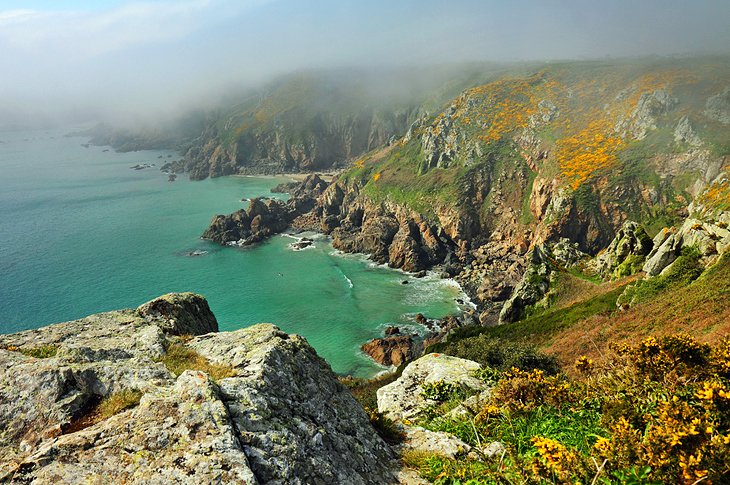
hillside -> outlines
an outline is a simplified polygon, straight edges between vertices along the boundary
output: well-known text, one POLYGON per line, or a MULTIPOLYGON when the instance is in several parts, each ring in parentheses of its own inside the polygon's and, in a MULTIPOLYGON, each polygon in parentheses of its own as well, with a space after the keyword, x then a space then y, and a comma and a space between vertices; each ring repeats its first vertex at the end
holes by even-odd
MULTIPOLYGON (((529 280, 540 264, 571 266, 606 249, 625 223, 635 221, 642 229, 625 229, 644 241, 630 268, 624 263, 623 273, 636 273, 655 246, 668 245, 666 238, 650 242, 666 227, 683 224, 689 216, 695 221, 682 232, 691 232, 691 226, 708 222, 709 238, 725 238, 718 215, 728 207, 727 140, 729 103, 725 87, 730 74, 723 59, 616 61, 546 65, 528 76, 514 77, 511 72, 494 81, 464 91, 437 114, 420 116, 401 139, 373 150, 356 161, 319 198, 315 209, 294 224, 331 234, 338 249, 369 254, 374 260, 413 272, 437 266, 459 280, 482 310, 481 323, 519 319, 546 294, 550 270, 529 280)), ((653 264, 657 272, 672 261, 664 248, 653 264)), ((707 246, 703 256, 713 256, 718 248, 707 246)), ((603 266, 615 263, 603 261, 598 277, 608 277, 603 266)), ((625 254, 614 265, 624 262, 625 254)))

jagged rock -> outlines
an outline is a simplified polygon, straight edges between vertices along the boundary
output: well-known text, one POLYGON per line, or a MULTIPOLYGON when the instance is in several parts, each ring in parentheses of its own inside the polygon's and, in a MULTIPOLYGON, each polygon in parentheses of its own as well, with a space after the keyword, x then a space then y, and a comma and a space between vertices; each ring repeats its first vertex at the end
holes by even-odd
POLYGON ((723 124, 730 124, 730 85, 721 92, 708 98, 706 103, 706 107, 704 114, 710 118, 718 121, 723 124))
POLYGON ((399 378, 395 381, 377 390, 378 411, 395 420, 413 419, 428 405, 428 401, 422 396, 422 384, 441 381, 458 385, 478 391, 484 390, 487 386, 484 382, 473 376, 473 372, 481 368, 479 364, 475 362, 445 355, 432 353, 424 356, 408 364, 399 378))
MULTIPOLYGON (((168 295, 136 310, 126 310, 95 315, 76 321, 0 337, 0 480, 15 483, 86 483, 90 482, 171 483, 395 483, 390 469, 392 452, 373 430, 364 411, 303 338, 285 334, 272 325, 258 325, 230 333, 207 333, 194 338, 185 345, 212 363, 231 367, 231 375, 216 382, 199 370, 187 370, 177 378, 157 359, 165 353, 170 333, 180 333, 180 323, 195 307, 174 306, 172 314, 160 302, 190 302, 192 295, 168 295), (68 425, 85 414, 94 401, 122 390, 137 390, 143 393, 138 406, 80 430, 68 425), (51 358, 34 358, 22 354, 40 346, 57 350, 51 358), (177 318, 177 326, 169 326, 170 314, 177 318)), ((210 311, 198 301, 199 321, 205 321, 210 311)))
POLYGON ((422 250, 421 246, 417 240, 420 236, 417 226, 412 223, 407 223, 401 226, 393 238, 388 248, 388 253, 389 257, 388 262, 391 267, 401 268, 405 271, 415 272, 420 271, 427 267, 428 263, 428 259, 422 250))
POLYGON ((398 335, 384 338, 376 338, 362 345, 361 349, 378 363, 387 366, 398 366, 419 356, 423 349, 422 343, 414 341, 413 337, 409 335, 398 335))
POLYGON ((718 215, 714 221, 702 220, 691 217, 686 219, 679 229, 664 229, 658 233, 654 240, 654 249, 649 255, 643 269, 649 276, 654 276, 664 271, 681 253, 683 247, 695 247, 703 258, 713 258, 725 251, 730 245, 730 232, 722 221, 729 217, 726 212, 718 215))
POLYGON ((642 226, 635 222, 626 221, 604 252, 598 255, 592 265, 602 278, 627 276, 635 273, 641 269, 646 257, 653 250, 653 242, 642 226))
POLYGON ((579 249, 578 243, 574 243, 566 238, 561 238, 549 248, 552 259, 561 266, 565 268, 571 267, 587 257, 587 255, 579 249))
POLYGON ((663 89, 658 89, 650 93, 643 93, 639 99, 636 107, 628 118, 621 121, 616 125, 615 130, 625 136, 629 135, 638 140, 642 140, 647 137, 648 132, 657 128, 656 123, 656 118, 668 112, 677 105, 678 100, 663 89))
POLYGON ((199 295, 191 293, 170 293, 152 300, 140 306, 137 310, 141 317, 153 320, 162 328, 164 332, 173 335, 198 335, 218 331, 218 324, 216 318, 210 309, 205 298, 199 295))
POLYGON ((200 483, 255 484, 259 483, 251 469, 218 388, 205 373, 186 370, 171 387, 158 388, 144 395, 138 407, 114 416, 95 426, 57 438, 44 444, 23 462, 21 470, 13 476, 13 483, 31 480, 35 483, 102 483, 200 483))
POLYGON ((203 234, 202 237, 224 245, 246 246, 263 240, 288 228, 292 220, 300 213, 297 207, 298 199, 292 199, 286 203, 273 199, 264 199, 256 198, 251 200, 247 210, 240 210, 228 215, 218 215, 213 218, 210 225, 203 234))
POLYGON ((418 426, 404 426, 404 431, 405 437, 400 449, 407 450, 415 450, 431 454, 435 454, 452 459, 456 459, 467 455, 471 450, 471 446, 464 442, 460 439, 448 433, 431 431, 418 426))
POLYGON ((681 251, 681 239, 677 238, 676 234, 666 229, 662 229, 654 239, 654 246, 647 258, 642 270, 649 276, 654 276, 658 274, 678 257, 681 251))
POLYGON ((339 383, 327 364, 302 337, 287 334, 272 325, 257 325, 239 331, 199 336, 188 344, 211 362, 234 366, 238 376, 220 381, 221 395, 242 438, 243 447, 252 469, 260 482, 287 483, 370 483, 374 481, 392 482, 388 467, 391 454, 387 446, 372 430, 367 416, 346 388, 339 383))
POLYGON ((678 123, 674 132, 674 140, 678 143, 685 143, 693 147, 698 147, 702 145, 702 141, 694 130, 687 116, 683 116, 678 123))
POLYGON ((550 286, 549 276, 556 267, 549 246, 543 245, 533 248, 529 255, 530 264, 524 274, 522 279, 515 288, 511 296, 504 304, 499 314, 499 324, 508 323, 516 321, 523 317, 527 307, 536 303, 543 298, 548 291, 550 286))

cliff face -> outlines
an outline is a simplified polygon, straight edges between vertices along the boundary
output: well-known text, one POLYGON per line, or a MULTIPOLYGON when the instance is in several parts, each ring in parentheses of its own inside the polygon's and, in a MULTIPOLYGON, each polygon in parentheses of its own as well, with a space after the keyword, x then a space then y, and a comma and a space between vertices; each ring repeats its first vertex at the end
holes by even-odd
MULTIPOLYGON (((730 73, 725 61, 699 60, 598 63, 569 63, 540 68, 531 74, 509 75, 464 91, 434 116, 420 115, 403 136, 360 157, 314 200, 311 211, 300 211, 292 225, 330 234, 337 249, 370 254, 375 261, 412 272, 438 266, 443 272, 458 279, 482 310, 481 323, 496 323, 500 313, 518 318, 522 311, 502 312, 519 288, 521 302, 540 298, 543 290, 527 283, 550 276, 534 274, 535 249, 552 259, 556 243, 577 246, 570 250, 594 256, 606 249, 627 221, 637 222, 652 238, 665 227, 682 224, 688 215, 712 222, 720 212, 730 209, 726 107, 726 96, 730 73)), ((640 265, 626 263, 619 271, 636 270, 640 265)), ((605 267, 600 275, 609 277, 605 267)))
POLYGON ((547 68, 527 77, 508 77, 464 91, 436 116, 425 116, 414 122, 405 136, 390 146, 371 152, 358 160, 320 199, 310 226, 332 234, 336 247, 373 254, 375 260, 412 271, 440 264, 458 264, 460 281, 484 308, 501 308, 530 265, 527 255, 532 248, 566 239, 577 244, 579 250, 593 256, 608 246, 626 220, 638 221, 652 236, 665 226, 681 223, 691 212, 727 206, 727 126, 722 115, 725 84, 730 78, 727 66, 709 61, 680 61, 672 63, 568 64, 547 68))
POLYGON ((373 430, 365 413, 303 338, 285 334, 272 325, 263 324, 228 333, 217 333, 217 324, 204 299, 194 294, 167 295, 136 309, 106 313, 0 338, 0 481, 15 483, 86 483, 91 482, 182 483, 392 483, 390 449, 373 430), (124 405, 109 411, 111 405, 122 401, 124 405))
POLYGON ((234 115, 222 122, 224 127, 210 125, 185 154, 184 168, 193 180, 239 173, 274 173, 323 170, 339 166, 344 162, 386 143, 392 138, 402 134, 416 115, 415 107, 408 107, 392 112, 364 107, 353 112, 335 113, 326 111, 310 113, 298 106, 283 113, 271 114, 267 112, 267 99, 263 99, 256 107, 244 113, 234 115))

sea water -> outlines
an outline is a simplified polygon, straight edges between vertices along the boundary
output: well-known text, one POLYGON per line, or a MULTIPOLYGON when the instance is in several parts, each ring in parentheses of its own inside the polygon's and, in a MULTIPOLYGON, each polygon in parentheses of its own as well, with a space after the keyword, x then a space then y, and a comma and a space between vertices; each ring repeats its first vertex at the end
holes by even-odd
POLYGON ((303 335, 338 373, 369 377, 382 369, 360 352, 359 347, 369 339, 380 336, 386 325, 398 325, 412 331, 423 331, 413 321, 417 312, 436 319, 458 311, 456 299, 464 297, 455 283, 432 276, 420 280, 371 262, 361 255, 346 255, 334 250, 326 237, 309 233, 315 243, 305 250, 292 250, 293 235, 279 235, 262 244, 248 248, 221 247, 199 238, 214 214, 230 213, 247 205, 244 199, 260 196, 283 197, 269 190, 283 179, 260 177, 228 177, 192 182, 182 175, 173 183, 158 168, 164 163, 180 156, 170 151, 115 152, 107 147, 86 146, 86 138, 64 136, 64 130, 0 132, 0 332, 8 333, 74 319, 98 312, 133 307, 169 291, 191 291, 205 295, 223 330, 232 330, 261 322, 272 322, 288 332, 303 335), (136 171, 131 166, 149 163, 156 167, 136 171))

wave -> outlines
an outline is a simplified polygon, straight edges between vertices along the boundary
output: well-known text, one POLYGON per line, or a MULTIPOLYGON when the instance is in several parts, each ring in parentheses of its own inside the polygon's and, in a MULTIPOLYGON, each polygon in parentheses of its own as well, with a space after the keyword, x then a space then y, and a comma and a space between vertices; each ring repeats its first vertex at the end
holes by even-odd
POLYGON ((354 288, 354 284, 353 282, 345 273, 340 267, 339 265, 335 264, 334 266, 336 269, 342 276, 346 281, 350 290, 354 288))

